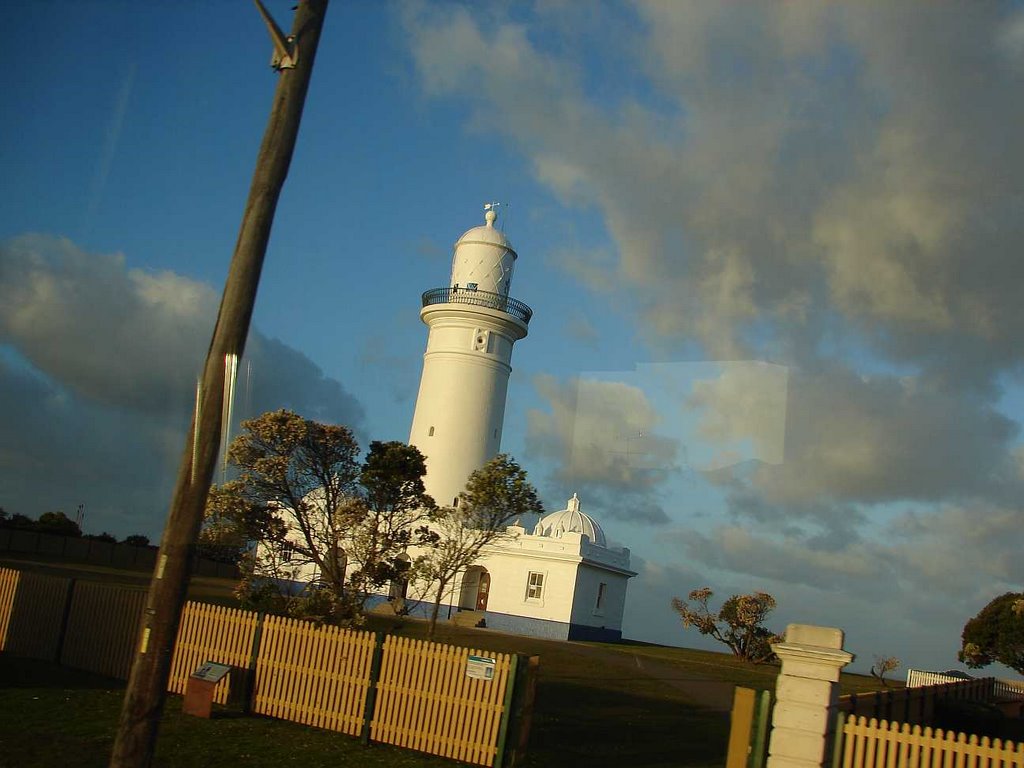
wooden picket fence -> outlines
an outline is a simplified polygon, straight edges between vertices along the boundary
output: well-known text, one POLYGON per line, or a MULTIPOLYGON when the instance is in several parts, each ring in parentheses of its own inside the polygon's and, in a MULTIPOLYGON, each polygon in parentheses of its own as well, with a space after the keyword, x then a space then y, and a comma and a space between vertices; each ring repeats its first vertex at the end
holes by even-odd
POLYGON ((836 745, 833 768, 926 768, 930 766, 954 768, 1024 768, 1024 743, 1003 742, 998 739, 948 732, 928 727, 855 716, 847 718, 843 712, 838 715, 837 730, 842 742, 836 745))
MULTIPOLYGON (((185 604, 172 659, 168 691, 184 695, 191 674, 207 660, 231 666, 231 673, 215 687, 214 702, 239 702, 245 710, 481 765, 507 767, 517 764, 524 754, 537 667, 537 657, 499 654, 372 633, 317 626, 303 621, 194 602, 185 604)), ((146 592, 141 590, 0 569, 0 650, 15 656, 49 660, 116 678, 127 679, 136 647, 146 592)))
MULTIPOLYGON (((841 696, 831 709, 837 716, 836 737, 831 740, 831 768, 917 768, 922 765, 945 768, 1023 768, 1021 746, 962 734, 947 733, 924 726, 932 719, 939 702, 956 700, 991 701, 999 695, 992 677, 939 683, 920 687, 852 694, 841 696)), ((767 760, 771 694, 737 687, 734 696, 726 768, 763 768, 767 760)))
POLYGON ((144 608, 146 595, 145 591, 123 589, 110 585, 75 580, 72 584, 60 657, 61 664, 121 679, 127 679, 134 657, 139 619, 144 608))
POLYGON ((232 684, 237 689, 249 685, 248 677, 243 671, 250 669, 259 615, 249 611, 189 601, 184 607, 172 658, 168 691, 184 695, 189 676, 207 660, 231 666, 234 671, 218 683, 214 691, 214 702, 221 704, 227 704, 232 684))
POLYGON ((20 657, 58 661, 60 652, 60 642, 69 588, 68 581, 9 569, 0 569, 0 648, 20 657))
POLYGON ((253 712, 345 733, 356 736, 361 734, 366 717, 365 708, 368 690, 372 682, 371 670, 376 642, 374 633, 346 630, 335 627, 315 627, 307 623, 281 617, 267 616, 256 664, 256 682, 253 697, 253 712))
POLYGON ((494 654, 389 635, 384 643, 380 684, 377 693, 375 713, 370 726, 372 740, 404 747, 480 765, 493 765, 497 753, 503 712, 509 707, 506 692, 511 693, 509 681, 513 657, 507 654, 494 654), (486 676, 471 677, 466 674, 470 663, 481 667, 486 676))
MULTIPOLYGON (((942 673, 913 669, 908 669, 906 685, 907 689, 949 683, 961 682, 963 678, 953 676, 942 673)), ((1017 680, 1000 679, 996 678, 993 682, 992 696, 996 701, 1007 702, 1024 702, 1024 682, 1017 680)), ((1024 715, 1023 709, 1020 715, 1024 715)))

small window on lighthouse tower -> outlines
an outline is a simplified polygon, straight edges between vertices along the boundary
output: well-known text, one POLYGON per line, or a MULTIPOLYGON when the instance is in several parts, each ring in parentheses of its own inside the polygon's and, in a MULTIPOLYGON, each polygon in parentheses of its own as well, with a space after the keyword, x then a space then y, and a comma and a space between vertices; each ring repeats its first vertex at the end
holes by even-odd
POLYGON ((428 436, 433 436, 434 434, 435 429, 434 426, 429 427, 428 436))

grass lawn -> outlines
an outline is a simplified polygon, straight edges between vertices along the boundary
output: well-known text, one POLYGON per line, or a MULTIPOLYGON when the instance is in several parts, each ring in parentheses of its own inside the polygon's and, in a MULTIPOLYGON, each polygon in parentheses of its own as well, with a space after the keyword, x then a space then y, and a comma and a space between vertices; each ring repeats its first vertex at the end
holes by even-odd
MULTIPOLYGON (((728 716, 680 701, 677 694, 662 695, 653 685, 641 686, 633 693, 562 680, 545 682, 541 686, 526 766, 719 766, 723 764, 728 716)), ((0 765, 4 768, 94 768, 107 765, 123 694, 121 682, 41 662, 16 659, 0 653, 0 765)), ((376 744, 366 747, 353 737, 261 717, 242 717, 219 708, 210 721, 181 715, 181 697, 171 696, 164 713, 154 765, 169 768, 215 768, 219 766, 300 766, 312 768, 319 766, 455 766, 452 761, 376 744)))
MULTIPOLYGON (((16 659, 0 653, 0 767, 9 768, 105 768, 108 763, 123 695, 121 682, 40 662, 16 659)), ((344 766, 450 768, 457 763, 405 750, 379 745, 364 747, 357 739, 327 731, 262 717, 239 717, 220 709, 210 720, 181 715, 181 697, 171 696, 163 716, 154 764, 158 768, 215 768, 222 766, 265 768, 288 766, 312 768, 344 766)))

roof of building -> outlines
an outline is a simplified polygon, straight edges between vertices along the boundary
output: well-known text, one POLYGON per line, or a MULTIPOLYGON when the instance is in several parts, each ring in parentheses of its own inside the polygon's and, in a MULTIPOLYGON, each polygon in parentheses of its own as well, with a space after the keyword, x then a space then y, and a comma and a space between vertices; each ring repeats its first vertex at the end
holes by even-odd
POLYGON ((546 536, 557 538, 568 532, 573 532, 585 534, 593 544, 603 547, 607 547, 606 537, 600 525, 595 520, 580 509, 580 500, 575 492, 572 498, 568 500, 566 509, 552 513, 542 518, 534 528, 533 535, 546 536))
POLYGON ((503 231, 493 226, 498 214, 492 209, 487 209, 485 216, 485 225, 474 227, 464 232, 456 242, 455 247, 465 243, 483 243, 495 245, 508 250, 515 258, 517 254, 503 231))

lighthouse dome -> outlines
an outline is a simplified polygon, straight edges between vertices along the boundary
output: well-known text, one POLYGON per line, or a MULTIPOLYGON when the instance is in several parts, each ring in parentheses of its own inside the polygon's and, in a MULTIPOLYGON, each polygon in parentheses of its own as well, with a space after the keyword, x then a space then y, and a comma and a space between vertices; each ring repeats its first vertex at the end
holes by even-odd
POLYGON ((580 510, 580 501, 575 492, 573 496, 568 502, 566 509, 552 513, 544 517, 538 522, 533 531, 534 535, 560 538, 564 533, 571 532, 585 534, 593 544, 603 547, 607 547, 606 537, 600 525, 591 517, 580 510))
POLYGON ((485 224, 468 230, 455 242, 450 286, 457 291, 479 291, 508 296, 514 265, 517 255, 504 233, 493 226, 498 214, 491 208, 485 215, 485 224))

